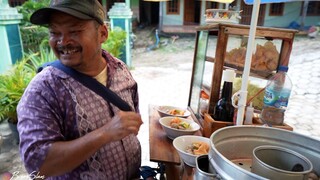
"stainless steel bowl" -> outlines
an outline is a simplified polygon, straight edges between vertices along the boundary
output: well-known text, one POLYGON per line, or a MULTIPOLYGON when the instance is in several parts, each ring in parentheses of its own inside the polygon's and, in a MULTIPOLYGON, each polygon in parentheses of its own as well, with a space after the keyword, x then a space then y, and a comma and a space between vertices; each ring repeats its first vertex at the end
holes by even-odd
POLYGON ((260 146, 256 147, 253 151, 253 155, 252 166, 251 172, 270 179, 277 179, 281 180, 284 179, 297 180, 301 180, 308 179, 308 176, 311 172, 313 168, 312 164, 309 159, 308 159, 299 153, 283 147, 264 145, 266 146, 260 146))
POLYGON ((209 158, 210 162, 221 177, 225 179, 267 179, 263 177, 251 172, 251 168, 253 155, 253 149, 259 146, 266 145, 272 145, 287 148, 297 152, 309 159, 313 165, 313 171, 318 175, 320 175, 320 141, 314 138, 308 137, 301 134, 281 129, 259 126, 234 126, 222 128, 214 132, 210 137, 211 145, 209 153, 209 158))

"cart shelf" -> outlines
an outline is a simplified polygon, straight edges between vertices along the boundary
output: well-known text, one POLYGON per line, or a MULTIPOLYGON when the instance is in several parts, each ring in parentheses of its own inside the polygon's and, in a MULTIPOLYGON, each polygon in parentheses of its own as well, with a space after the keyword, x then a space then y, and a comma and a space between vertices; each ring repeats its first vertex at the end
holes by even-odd
MULTIPOLYGON (((206 113, 212 115, 214 110, 215 105, 219 99, 221 86, 222 74, 223 70, 227 68, 231 68, 236 70, 237 76, 241 76, 244 68, 244 60, 243 53, 246 52, 246 46, 249 34, 250 26, 246 25, 220 23, 196 27, 196 32, 195 53, 194 53, 192 74, 188 105, 193 115, 193 117, 199 119, 199 122, 203 124, 203 115, 206 113), (203 108, 201 94, 204 86, 208 88, 205 91, 209 96, 207 108, 203 108)), ((279 66, 288 66, 294 38, 297 31, 295 30, 265 27, 257 27, 255 39, 255 53, 253 53, 252 62, 250 73, 250 77, 254 77, 259 79, 266 80, 274 74, 275 74, 279 66)))

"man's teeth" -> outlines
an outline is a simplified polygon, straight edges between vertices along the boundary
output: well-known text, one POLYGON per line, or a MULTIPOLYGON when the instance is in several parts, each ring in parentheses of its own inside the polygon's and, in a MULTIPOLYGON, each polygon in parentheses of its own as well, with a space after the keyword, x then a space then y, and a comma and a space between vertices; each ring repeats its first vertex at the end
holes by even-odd
POLYGON ((63 50, 62 53, 65 54, 73 54, 77 52, 77 50, 75 49, 73 50, 63 50))

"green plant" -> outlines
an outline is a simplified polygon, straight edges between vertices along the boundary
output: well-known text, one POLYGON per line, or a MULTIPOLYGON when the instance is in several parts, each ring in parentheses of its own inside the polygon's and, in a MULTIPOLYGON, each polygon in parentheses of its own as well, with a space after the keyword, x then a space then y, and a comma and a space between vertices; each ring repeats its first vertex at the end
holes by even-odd
POLYGON ((32 13, 41 8, 49 6, 50 0, 44 0, 38 1, 30 0, 23 3, 22 6, 18 6, 16 7, 19 13, 21 13, 23 15, 23 19, 21 21, 21 25, 26 26, 31 26, 32 24, 30 22, 30 17, 32 14, 32 13))
POLYGON ((24 64, 26 63, 26 59, 24 59, 16 64, 15 66, 5 74, 1 75, 0 92, 0 119, 2 120, 6 117, 10 119, 10 121, 16 122, 17 121, 16 116, 16 107, 25 88, 33 75, 34 74, 30 73, 24 69, 24 64))
POLYGON ((24 50, 28 52, 31 50, 35 52, 39 50, 38 48, 40 43, 44 40, 48 40, 48 28, 43 26, 36 26, 32 24, 31 25, 30 18, 31 14, 35 11, 41 8, 46 7, 49 5, 50 0, 42 0, 40 1, 26 1, 22 6, 18 6, 17 8, 19 13, 23 14, 23 19, 21 20, 20 27, 20 31, 23 43, 24 50))
POLYGON ((118 58, 119 58, 122 53, 121 51, 122 49, 125 45, 126 36, 126 32, 120 28, 118 26, 111 31, 109 30, 108 38, 107 41, 102 44, 102 49, 106 50, 107 51, 114 56, 118 58))
MULTIPOLYGON (((31 51, 35 51, 33 52, 39 51, 39 44, 43 44, 43 42, 48 42, 48 29, 47 27, 39 26, 22 26, 20 29, 21 37, 23 44, 24 51, 28 52, 31 51)), ((49 44, 45 45, 49 48, 49 44)))
POLYGON ((17 115, 16 108, 27 86, 32 79, 36 74, 37 68, 44 63, 51 61, 55 59, 53 52, 48 48, 40 47, 40 52, 35 53, 29 52, 31 53, 25 55, 23 59, 14 65, 5 73, 0 75, 0 122, 7 118, 13 123, 17 123, 17 115))

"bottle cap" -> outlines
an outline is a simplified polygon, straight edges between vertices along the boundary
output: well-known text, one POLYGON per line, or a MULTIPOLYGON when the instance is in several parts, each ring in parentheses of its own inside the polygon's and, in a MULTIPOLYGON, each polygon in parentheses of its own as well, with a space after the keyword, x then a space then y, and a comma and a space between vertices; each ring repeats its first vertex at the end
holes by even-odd
POLYGON ((223 76, 223 80, 227 82, 233 82, 235 77, 235 71, 231 69, 226 69, 225 71, 224 69, 223 76))
POLYGON ((288 69, 290 69, 286 66, 279 66, 278 71, 288 72, 288 69))

